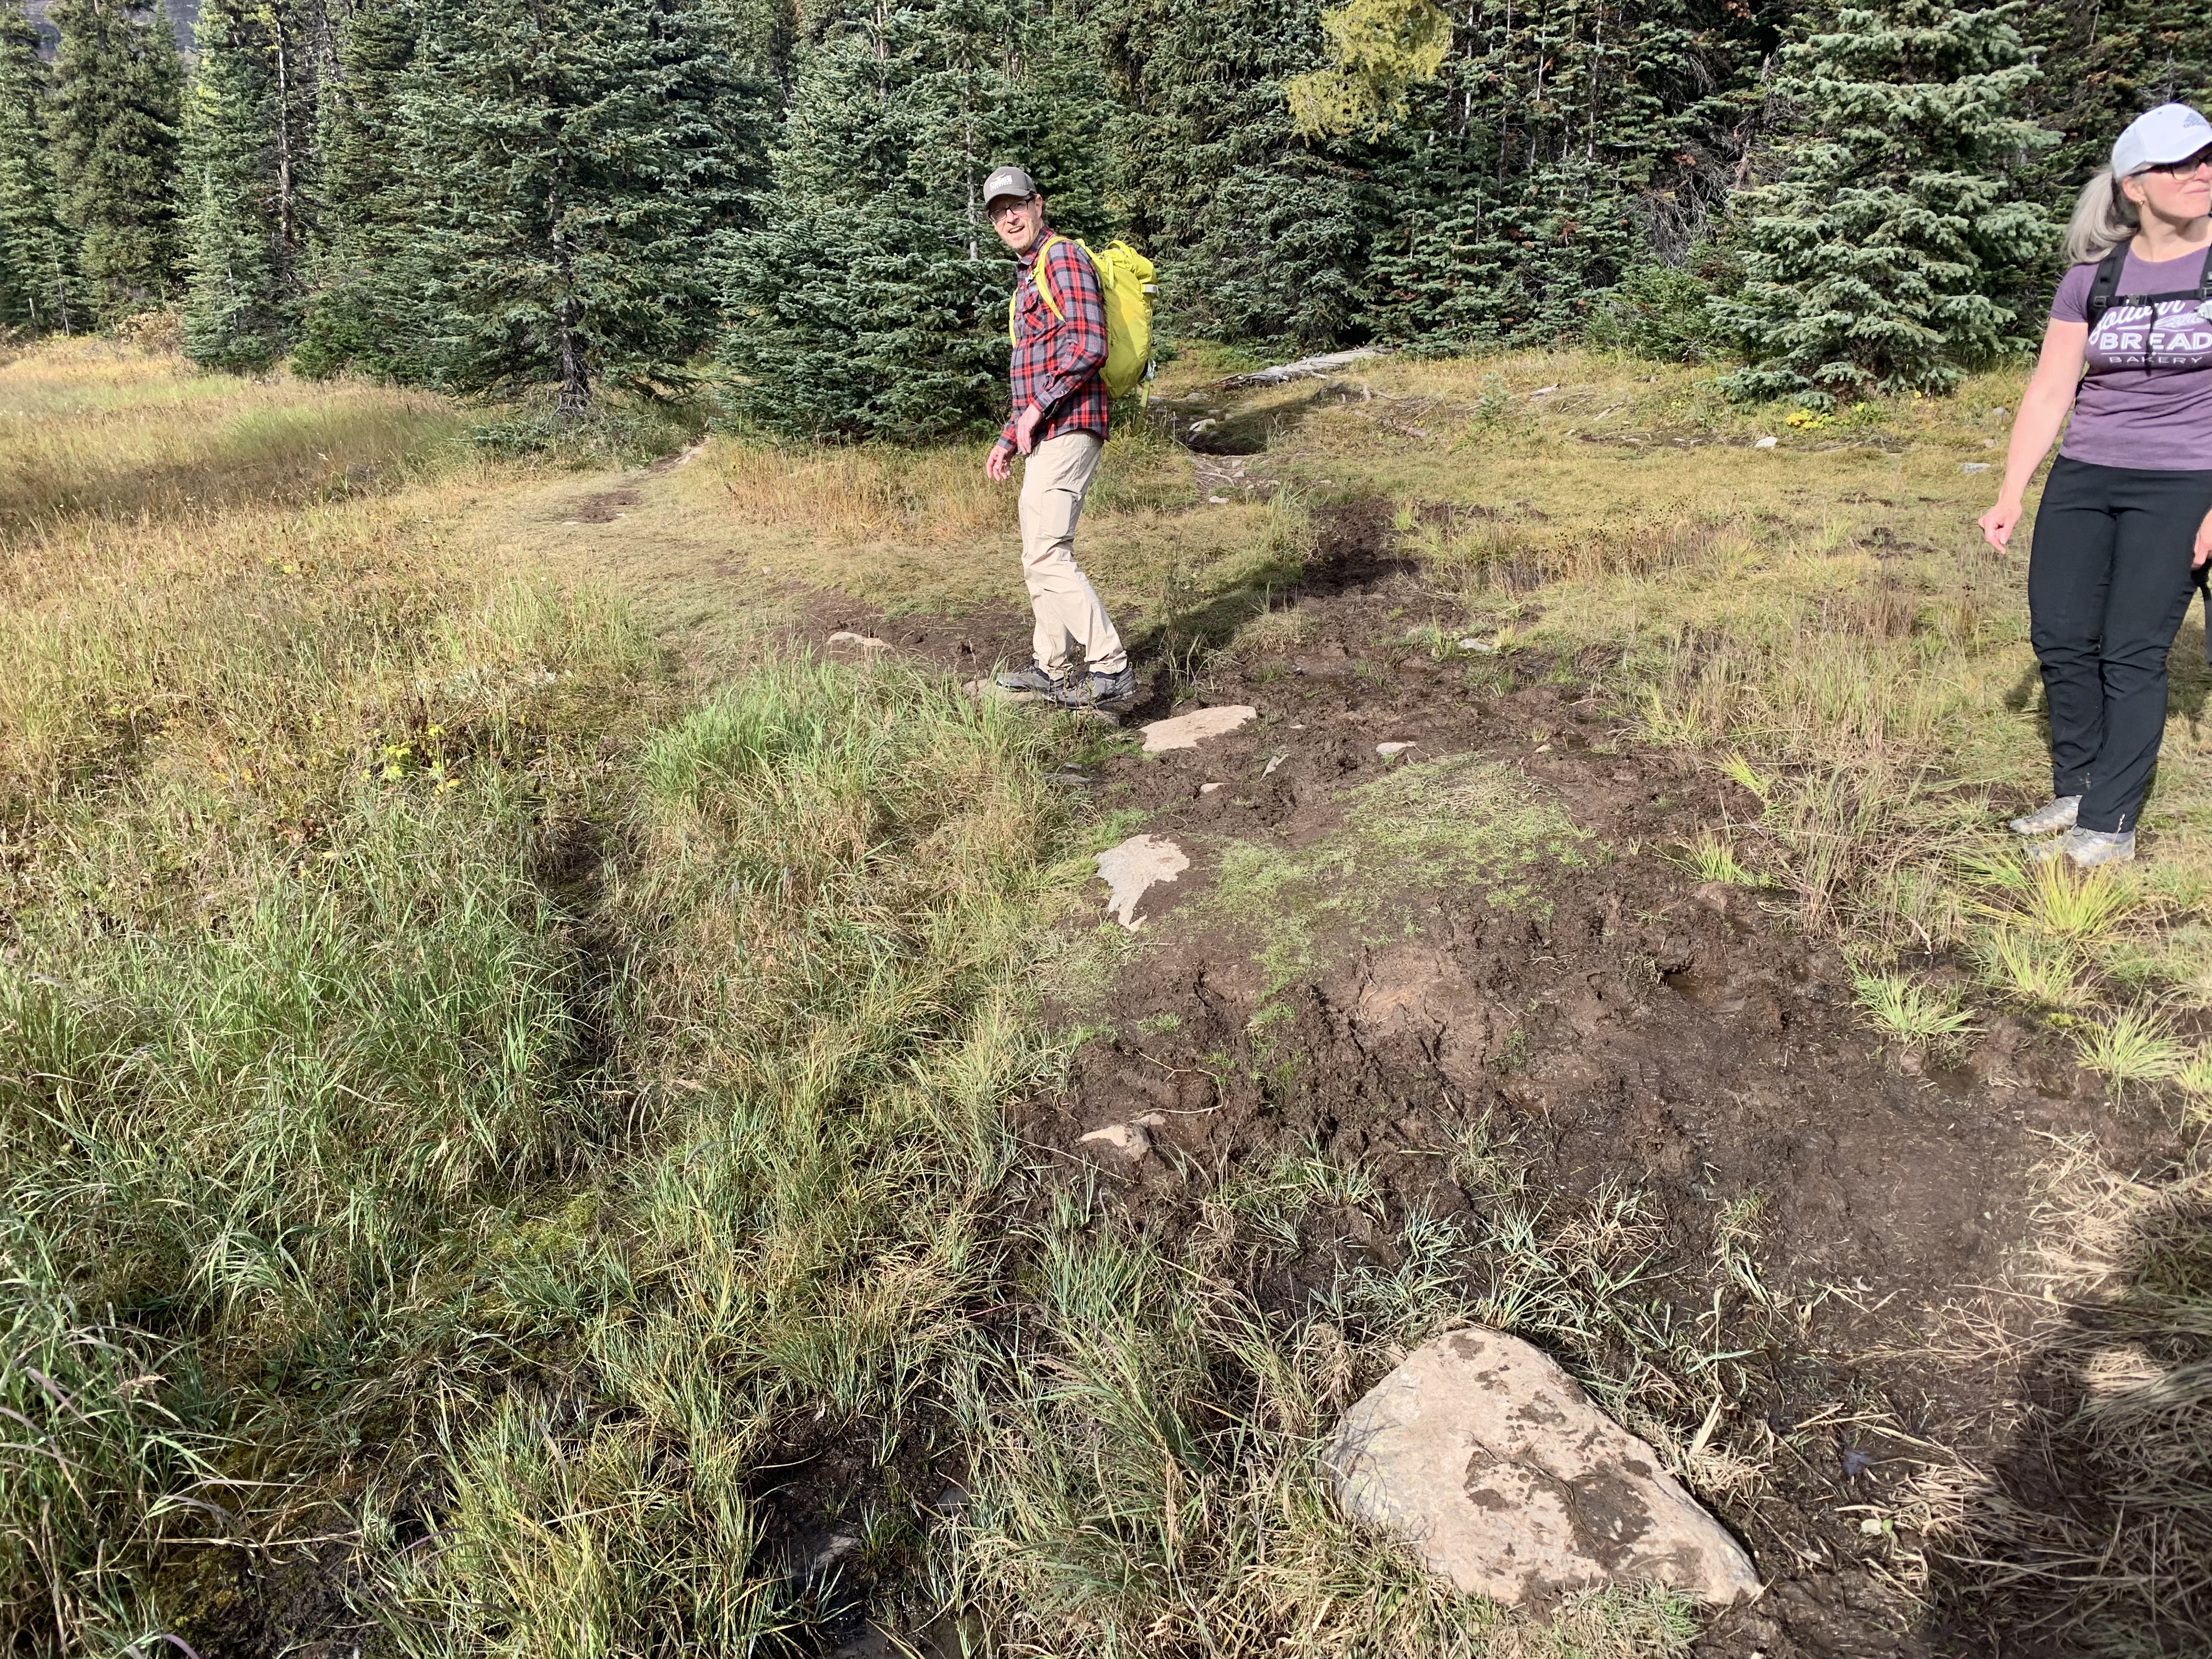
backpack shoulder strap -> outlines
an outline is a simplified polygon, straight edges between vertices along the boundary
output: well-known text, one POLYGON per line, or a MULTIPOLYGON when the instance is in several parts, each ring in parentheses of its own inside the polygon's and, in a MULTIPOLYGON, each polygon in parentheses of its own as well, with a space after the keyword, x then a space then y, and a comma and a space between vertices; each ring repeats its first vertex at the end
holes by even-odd
POLYGON ((2100 262, 2085 304, 2087 321, 2093 330, 2110 307, 2117 293, 2129 252, 2129 243, 2124 240, 2110 250, 2100 262))
POLYGON ((1037 252, 1033 269, 1034 279, 1040 297, 1056 319, 1065 320, 1064 311, 1052 295, 1047 275, 1050 252, 1056 244, 1067 240, 1065 237, 1055 235, 1048 239, 1037 252))
MULTIPOLYGON (((1064 313, 1052 294, 1047 277, 1047 258, 1054 243, 1067 239, 1054 235, 1037 250, 1030 272, 1040 298, 1054 316, 1064 320, 1064 313)), ((1011 343, 1018 345, 1019 286, 1018 282, 1008 299, 1008 332, 1011 343)))

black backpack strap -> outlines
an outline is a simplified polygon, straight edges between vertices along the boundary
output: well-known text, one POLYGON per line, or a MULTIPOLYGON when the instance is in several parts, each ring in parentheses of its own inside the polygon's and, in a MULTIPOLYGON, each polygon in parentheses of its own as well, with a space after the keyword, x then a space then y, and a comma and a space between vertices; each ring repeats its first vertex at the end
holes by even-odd
MULTIPOLYGON (((2112 248, 2099 264, 2085 305, 2087 323, 2093 331, 2111 305, 2117 293, 2129 252, 2129 242, 2124 241, 2112 248)), ((2212 259, 2208 259, 2208 274, 2212 274, 2212 259)))

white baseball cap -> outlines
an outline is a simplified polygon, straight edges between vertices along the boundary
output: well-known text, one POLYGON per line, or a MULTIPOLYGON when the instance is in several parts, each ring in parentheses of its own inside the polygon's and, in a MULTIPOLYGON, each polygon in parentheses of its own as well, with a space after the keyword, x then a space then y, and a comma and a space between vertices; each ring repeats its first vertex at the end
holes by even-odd
POLYGON ((2126 128, 2113 147, 2111 164, 2115 178, 2126 178, 2147 167, 2179 162, 2212 145, 2212 122, 2191 106, 2171 102, 2142 113, 2126 128))

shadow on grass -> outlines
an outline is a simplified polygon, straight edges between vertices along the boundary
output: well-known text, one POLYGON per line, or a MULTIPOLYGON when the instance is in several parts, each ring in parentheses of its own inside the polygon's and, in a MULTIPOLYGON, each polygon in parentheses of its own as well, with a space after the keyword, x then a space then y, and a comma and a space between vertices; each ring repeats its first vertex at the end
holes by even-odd
POLYGON ((1961 1530, 1937 1546, 1933 1613, 1923 1632, 1935 1652, 1966 1656, 2200 1654, 2212 1651, 2212 1180, 2201 1170, 2154 1190, 2128 1183, 2132 1197, 2088 1216, 2069 1246, 2085 1275, 2034 1338, 2014 1395, 2030 1407, 2022 1428, 1965 1501, 1961 1530))

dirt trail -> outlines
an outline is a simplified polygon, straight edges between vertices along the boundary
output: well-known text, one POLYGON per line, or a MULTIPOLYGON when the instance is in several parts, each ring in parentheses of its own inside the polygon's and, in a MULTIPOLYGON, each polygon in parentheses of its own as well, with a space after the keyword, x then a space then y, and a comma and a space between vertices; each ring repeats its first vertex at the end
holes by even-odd
MULTIPOLYGON (((1472 1217, 1486 1200, 1455 1156, 1474 1137, 1508 1149, 1533 1192, 1569 1198, 1634 1190, 1645 1195, 1658 1289, 1687 1322, 1719 1305, 1716 1237, 1723 1214, 1756 1216, 1742 1245, 1748 1273, 1798 1319, 1794 1336, 1731 1358, 1756 1383, 1715 1418, 1719 1441, 1759 1449, 1771 1473, 1757 1496, 1714 1505, 1753 1550, 1771 1591, 1706 1632, 1696 1651, 1721 1659, 1864 1659, 2041 1651, 1959 1618, 1938 1563, 1921 1607, 1897 1588, 1926 1565, 1862 1522, 1889 1512, 1939 1445, 1987 1467, 2006 1454, 1986 1428, 2021 1376, 1864 1355, 1910 1353, 1938 1310, 1978 1295, 2031 1234, 2036 1172, 2060 1141, 2090 1135, 2119 1163, 2179 1153, 2154 1101, 2114 1101, 2048 1036, 1985 1008, 1975 1043, 1948 1066, 1885 1047, 1856 1008, 1846 964, 1757 889, 1703 882, 1675 855, 1704 829, 1757 814, 1758 802, 1673 753, 1636 747, 1588 684, 1550 684, 1501 659, 1484 687, 1406 643, 1404 617, 1424 599, 1380 501, 1330 509, 1302 592, 1303 641, 1263 669, 1216 668, 1202 702, 1254 704, 1258 720, 1197 750, 1146 758, 1128 744, 1063 779, 1108 809, 1135 808, 1191 854, 1192 872, 1141 908, 1155 939, 1103 1010, 1112 1035, 1085 1045, 1065 1093, 1023 1103, 1015 1126, 1045 1156, 1108 1182, 1146 1231, 1202 1249, 1207 1195, 1241 1170, 1310 1149, 1373 1166, 1396 1214, 1472 1217), (1310 934, 1305 970, 1271 983, 1264 917, 1222 904, 1217 875, 1234 846, 1295 858, 1346 833, 1347 793, 1407 764, 1455 757, 1496 766, 1588 835, 1592 857, 1535 870, 1504 903, 1494 884, 1450 879, 1392 897, 1387 927, 1354 921, 1310 934), (1098 1127, 1145 1120, 1153 1149, 1133 1166, 1080 1139, 1098 1127)), ((1027 617, 1011 609, 890 619, 837 593, 781 590, 782 636, 821 649, 833 630, 866 633, 963 678, 1026 654, 1027 617)), ((651 488, 635 474, 568 490, 574 517, 651 511, 651 488)), ((1344 1267, 1340 1251, 1268 1288, 1288 1304, 1344 1267)), ((688 562, 702 585, 728 579, 726 563, 678 549, 655 578, 688 562)), ((1351 1237, 1351 1256, 1391 1266, 1389 1238, 1351 1237)), ((1133 721, 1170 712, 1158 663, 1149 693, 1133 721)), ((1931 974, 1966 984, 1961 967, 1936 961, 1931 974)))

